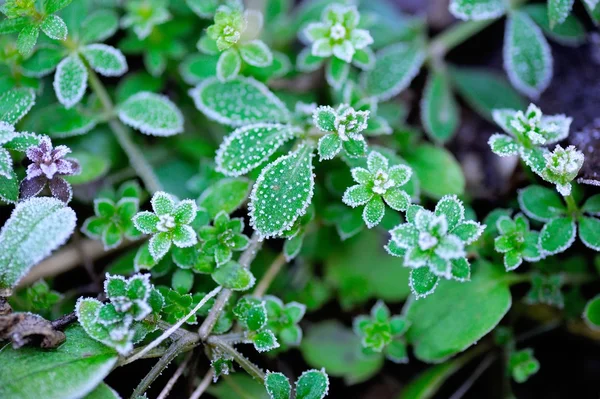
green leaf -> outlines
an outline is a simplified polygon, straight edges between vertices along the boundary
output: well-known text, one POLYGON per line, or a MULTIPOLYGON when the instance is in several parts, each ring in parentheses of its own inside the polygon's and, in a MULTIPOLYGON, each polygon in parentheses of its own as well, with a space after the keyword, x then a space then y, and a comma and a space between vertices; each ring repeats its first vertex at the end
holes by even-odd
POLYGON ((52 14, 64 8, 69 5, 72 1, 73 0, 44 0, 43 4, 44 8, 44 11, 49 14, 52 14))
POLYGON ((441 281, 435 293, 426 298, 409 302, 404 312, 411 326, 406 336, 409 342, 413 344, 415 356, 421 361, 430 362, 441 362, 473 345, 496 326, 510 308, 512 300, 508 284, 502 279, 503 273, 492 269, 491 265, 480 263, 478 272, 469 284, 452 281, 441 281))
POLYGON ((596 330, 600 330, 600 295, 597 295, 588 302, 583 313, 583 317, 585 321, 592 329, 596 330))
POLYGON ((586 40, 586 30, 582 23, 573 15, 569 15, 564 22, 558 24, 551 28, 546 5, 542 4, 530 4, 523 7, 523 9, 537 25, 539 25, 544 32, 548 37, 561 44, 571 46, 577 46, 583 44, 586 40))
POLYGON ((45 197, 41 198, 32 198, 18 204, 0 232, 0 291, 5 290, 10 291, 29 270, 33 266, 46 257, 69 238, 75 227, 76 218, 75 212, 61 201, 53 198, 45 197))
POLYGON ((191 85, 195 85, 208 78, 214 77, 218 61, 221 56, 200 54, 194 54, 187 57, 179 64, 179 71, 181 76, 185 82, 191 85))
POLYGON ((121 399, 117 392, 115 391, 106 384, 104 383, 99 384, 94 390, 82 399, 121 399))
POLYGON ((223 82, 231 80, 237 77, 240 71, 242 64, 240 56, 237 50, 232 48, 223 52, 220 56, 217 63, 216 68, 216 75, 219 80, 223 82))
POLYGON ((110 167, 109 161, 106 157, 86 152, 73 152, 70 156, 78 161, 81 166, 81 172, 79 175, 67 176, 65 178, 70 184, 76 185, 88 183, 96 180, 105 175, 108 171, 110 167))
POLYGON ((61 49, 53 47, 40 47, 33 53, 34 54, 22 63, 23 74, 29 77, 40 77, 45 76, 53 71, 59 63, 64 57, 64 53, 61 49))
POLYGON ((343 61, 335 57, 330 58, 326 65, 325 75, 327 82, 332 88, 336 89, 340 89, 346 80, 347 80, 350 69, 350 65, 343 61))
POLYGON ((421 188, 425 193, 434 198, 440 198, 445 195, 450 194, 462 195, 465 188, 465 179, 460 165, 451 153, 445 149, 431 145, 425 144, 418 147, 411 153, 407 154, 406 159, 411 167, 412 167, 420 182, 421 188))
POLYGON ((0 200, 9 203, 16 203, 19 197, 19 182, 16 174, 12 170, 10 178, 5 177, 0 175, 0 200))
POLYGON ((5 367, 0 376, 0 397, 19 399, 38 398, 43 391, 43 397, 49 399, 73 399, 83 397, 95 388, 112 370, 118 359, 117 354, 111 349, 93 340, 78 326, 72 326, 65 331, 67 339, 64 344, 53 350, 48 350, 31 347, 24 347, 17 350, 13 349, 9 343, 0 350, 0 363, 11 367, 5 367))
POLYGON ((376 59, 375 66, 371 70, 364 72, 361 76, 361 83, 367 92, 381 101, 389 99, 395 96, 407 87, 418 73, 425 59, 426 55, 425 47, 420 41, 416 41, 410 44, 400 43, 389 46, 376 53, 376 59))
POLYGON ((320 159, 320 161, 333 159, 342 149, 342 141, 338 135, 334 133, 330 133, 320 138, 318 142, 318 152, 320 159))
POLYGON ((502 0, 452 0, 449 7, 450 12, 456 17, 463 20, 481 20, 494 19, 503 15, 506 11, 506 2, 502 0))
POLYGON ((223 83, 216 78, 209 78, 205 80, 189 92, 197 108, 208 117, 220 123, 233 126, 241 126, 258 122, 277 122, 286 123, 289 118, 289 112, 283 103, 263 84, 251 78, 240 77, 234 80, 223 83))
POLYGON ((276 124, 259 123, 239 128, 237 129, 224 139, 216 154, 215 160, 217 167, 217 171, 229 176, 237 176, 245 174, 254 169, 263 163, 280 148, 283 144, 295 136, 297 132, 288 125, 276 124))
POLYGON ((199 206, 205 208, 212 220, 219 212, 224 211, 228 214, 232 213, 244 203, 248 197, 250 191, 251 183, 247 178, 227 178, 218 181, 204 191, 198 200, 199 206))
POLYGON ((290 228, 299 217, 305 214, 313 196, 314 184, 314 178, 312 162, 313 154, 313 149, 311 145, 303 144, 296 150, 268 165, 263 169, 252 190, 249 208, 250 212, 251 224, 258 233, 267 238, 279 235, 290 228))
POLYGON ((544 222, 550 221, 565 214, 566 212, 566 208, 563 202, 557 193, 553 190, 542 186, 532 185, 518 191, 518 199, 521 209, 526 215, 532 219, 544 222))
POLYGON ((409 285, 412 292, 417 298, 423 298, 433 293, 437 286, 441 278, 432 272, 428 266, 426 266, 410 270, 409 285))
POLYGON ((35 102, 35 94, 33 89, 23 87, 21 88, 15 88, 7 91, 0 96, 0 121, 13 125, 17 123, 22 117, 26 115, 33 106, 35 102))
POLYGON ((265 389, 264 382, 253 378, 245 373, 235 373, 227 378, 231 381, 223 381, 217 384, 213 384, 206 390, 212 395, 219 399, 240 399, 240 391, 244 393, 249 399, 269 399, 270 397, 265 389))
POLYGON ((85 46, 80 52, 87 61, 92 69, 104 76, 111 77, 123 75, 129 69, 125 58, 121 51, 111 46, 98 43, 85 46))
POLYGON ((553 61, 549 46, 540 29, 530 18, 527 14, 521 11, 515 11, 510 14, 507 22, 503 53, 505 69, 512 84, 518 90, 529 97, 536 98, 547 88, 551 80, 553 72, 553 61))
POLYGON ((165 96, 145 91, 137 93, 118 106, 118 116, 121 121, 145 134, 157 136, 170 136, 183 132, 183 115, 177 106, 165 96))
POLYGON ((435 141, 443 143, 449 140, 454 134, 458 128, 460 116, 458 106, 455 101, 446 73, 433 71, 430 75, 426 85, 421 103, 421 119, 426 132, 435 141))
POLYGON ((62 138, 75 136, 84 134, 90 131, 97 125, 97 121, 87 112, 81 112, 78 106, 68 109, 59 103, 54 103, 40 108, 36 107, 25 121, 24 126, 28 131, 42 131, 51 138, 62 138))
POLYGON ((252 273, 248 270, 244 268, 238 263, 233 261, 230 261, 215 270, 212 274, 213 280, 222 287, 230 289, 234 291, 244 291, 250 289, 255 283, 255 279, 252 273))
POLYGON ((600 252, 600 220, 596 218, 592 217, 583 217, 579 219, 579 236, 581 241, 588 247, 596 251, 600 252))
POLYGON ((480 68, 462 67, 450 68, 450 75, 454 85, 460 94, 471 107, 483 117, 492 122, 492 110, 497 109, 525 109, 528 105, 517 91, 511 86, 504 76, 488 70, 480 68))
POLYGON ((82 98, 86 90, 87 86, 88 73, 86 67, 77 54, 70 55, 62 60, 58 65, 55 72, 53 84, 54 90, 58 99, 67 109, 78 103, 82 98))
POLYGON ((86 28, 80 33, 80 40, 84 43, 102 42, 112 36, 118 30, 119 24, 118 15, 112 10, 99 10, 89 14, 82 22, 82 26, 86 28))
POLYGON ((306 362, 311 366, 317 368, 325 368, 330 376, 343 377, 346 383, 350 385, 359 383, 367 380, 377 373, 383 364, 384 359, 381 354, 367 355, 363 353, 359 337, 350 329, 335 321, 327 321, 311 325, 302 341, 300 348, 306 362))
POLYGON ((252 66, 259 67, 266 67, 270 65, 273 61, 273 55, 271 51, 267 45, 260 40, 255 40, 242 44, 239 49, 242 58, 246 63, 252 66))
POLYGON ((25 26, 20 32, 17 39, 17 48, 20 54, 25 58, 29 57, 33 51, 35 45, 37 41, 39 34, 39 29, 37 25, 31 24, 25 26))
POLYGON ((540 367, 539 363, 533 354, 533 350, 529 348, 511 353, 509 359, 508 368, 514 379, 517 383, 522 383, 528 380, 531 375, 536 374, 540 367))
POLYGON ((280 346, 273 332, 269 329, 265 329, 253 334, 251 340, 253 343, 256 350, 260 353, 270 351, 279 347, 280 346))
POLYGON ((265 379, 265 387, 271 399, 289 399, 291 396, 291 385, 287 377, 281 373, 267 372, 265 379))
POLYGON ((366 225, 369 229, 374 227, 378 225, 384 217, 385 211, 385 204, 380 196, 373 196, 365 206, 363 210, 363 219, 366 225))
POLYGON ((598 216, 600 215, 600 194, 598 194, 590 197, 586 200, 582 207, 582 211, 589 214, 593 215, 598 216))
POLYGON ((303 372, 296 383, 296 399, 323 399, 328 394, 329 386, 329 380, 327 375, 324 370, 309 370, 303 372))
POLYGON ((295 258, 301 251, 304 239, 304 234, 298 233, 293 237, 285 241, 283 251, 286 261, 289 262, 295 258))
POLYGON ((48 37, 52 39, 64 41, 67 36, 67 27, 65 23, 61 18, 56 15, 48 15, 43 21, 40 26, 42 30, 48 37))
POLYGON ((554 29, 556 25, 561 24, 565 21, 571 12, 575 0, 548 0, 548 17, 550 24, 550 28, 554 29))
POLYGON ((11 18, 13 19, 5 18, 0 21, 0 34, 4 34, 17 33, 21 31, 29 22, 27 18, 23 17, 11 18))
POLYGON ((181 294, 185 294, 191 291, 194 281, 194 275, 191 270, 177 269, 172 276, 171 285, 174 290, 181 294))

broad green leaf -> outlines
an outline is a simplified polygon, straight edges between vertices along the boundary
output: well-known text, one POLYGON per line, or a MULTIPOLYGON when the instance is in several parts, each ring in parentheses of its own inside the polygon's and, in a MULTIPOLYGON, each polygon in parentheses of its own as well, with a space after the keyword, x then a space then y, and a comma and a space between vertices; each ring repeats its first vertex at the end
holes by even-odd
POLYGON ((448 77, 444 72, 431 72, 426 85, 421 103, 421 119, 426 132, 435 141, 443 143, 449 140, 454 134, 459 125, 460 119, 459 109, 452 93, 448 77))
POLYGON ((110 167, 110 164, 107 158, 105 157, 87 152, 78 151, 70 154, 70 157, 76 159, 81 166, 81 173, 77 175, 67 176, 64 178, 71 184, 76 185, 88 183, 96 180, 105 175, 108 171, 110 167))
POLYGON ((24 75, 31 77, 41 77, 51 73, 65 56, 64 51, 59 48, 51 47, 39 47, 33 54, 33 55, 23 62, 22 67, 24 75))
POLYGON ((177 106, 165 96, 149 92, 140 92, 128 98, 123 104, 118 105, 118 117, 124 123, 145 134, 157 136, 170 136, 183 132, 183 115, 177 106))
POLYGON ((239 263, 232 261, 230 261, 225 264, 217 268, 212 274, 213 280, 222 287, 235 291, 244 291, 250 289, 255 283, 255 278, 249 270, 244 268, 239 263))
POLYGON ((229 214, 233 212, 241 206, 247 200, 251 186, 251 182, 245 178, 229 178, 227 179, 222 179, 206 189, 202 194, 198 200, 199 206, 205 208, 212 220, 219 212, 224 211, 229 214))
POLYGON ((242 127, 237 129, 224 139, 221 145, 217 151, 215 160, 218 171, 228 176, 237 176, 245 174, 254 169, 266 161, 272 155, 287 141, 294 137, 296 131, 288 125, 259 123, 242 127))
POLYGON ((498 18, 506 12, 507 4, 504 0, 452 0, 449 7, 450 12, 456 17, 463 20, 482 20, 498 18))
POLYGON ((398 94, 407 87, 418 73, 426 57, 425 46, 419 41, 410 44, 400 43, 389 46, 377 52, 375 66, 371 70, 363 72, 361 76, 361 82, 368 94, 377 98, 382 101, 392 98, 398 94))
POLYGON ((584 311, 583 316, 586 323, 592 328, 596 330, 600 330, 600 295, 598 295, 591 299, 587 304, 584 311))
POLYGON ((232 48, 223 52, 220 56, 216 66, 216 75, 219 80, 223 82, 229 81, 237 77, 241 69, 242 63, 240 56, 237 50, 232 48))
POLYGON ((108 45, 102 44, 91 44, 84 47, 81 51, 81 53, 88 62, 91 68, 100 74, 108 77, 121 76, 128 70, 128 66, 125 57, 120 50, 108 45))
POLYGON ((492 111, 495 109, 525 109, 528 105, 518 92, 511 86, 504 76, 490 71, 486 69, 466 67, 450 68, 450 75, 458 92, 471 107, 483 117, 492 122, 492 111))
POLYGON ((545 225, 540 232, 539 241, 543 254, 551 255, 563 252, 573 244, 576 236, 576 222, 569 217, 560 217, 552 220, 545 225))
POLYGON ((22 87, 20 88, 15 88, 5 92, 0 97, 0 121, 13 125, 17 123, 22 117, 26 115, 33 106, 35 102, 35 94, 33 89, 22 87))
POLYGON ((12 170, 10 178, 4 176, 0 176, 0 201, 7 203, 16 203, 19 197, 19 182, 16 174, 12 170))
POLYGON ((58 99, 66 108, 70 108, 81 100, 86 90, 87 86, 88 73, 85 66, 77 54, 73 54, 63 59, 58 65, 55 72, 53 83, 54 90, 58 99))
POLYGON ((32 347, 26 347, 14 350, 9 343, 0 350, 0 398, 23 399, 37 398, 41 395, 46 399, 75 399, 83 397, 92 391, 110 372, 118 360, 118 356, 115 351, 90 338, 81 327, 75 325, 66 329, 66 342, 54 350, 43 349, 32 347))
POLYGON ((113 35, 118 30, 119 24, 118 15, 112 10, 99 10, 88 14, 81 24, 86 28, 80 34, 80 39, 83 43, 102 42, 113 35))
POLYGON ((308 144, 303 144, 296 150, 266 166, 262 171, 253 188, 249 208, 250 212, 251 224, 257 232, 266 238, 276 236, 291 228, 293 224, 300 216, 304 215, 312 199, 314 187, 314 178, 312 161, 313 157, 313 147, 308 144))
POLYGON ((29 270, 33 266, 46 257, 69 238, 75 227, 76 217, 74 211, 59 200, 53 198, 43 197, 41 198, 32 198, 18 204, 0 232, 0 290, 11 290, 29 270))
POLYGON ((465 188, 465 179, 460 165, 451 153, 445 149, 431 145, 425 144, 418 147, 411 153, 407 154, 406 159, 408 163, 413 169, 419 180, 421 188, 425 193, 434 198, 440 198, 448 194, 462 195, 465 188))
POLYGON ((271 399, 290 399, 291 395, 291 385, 287 377, 281 373, 277 372, 275 373, 271 372, 267 372, 265 379, 265 387, 271 399))
POLYGON ((28 24, 21 30, 18 36, 17 41, 17 48, 20 54, 25 58, 29 57, 33 51, 39 35, 39 27, 34 24, 28 24))
POLYGON ((300 348, 306 362, 311 366, 317 368, 325 368, 330 376, 343 378, 347 384, 351 385, 366 381, 379 371, 383 364, 384 358, 381 354, 365 355, 362 350, 360 339, 352 330, 335 321, 326 321, 309 326, 303 339, 300 348))
POLYGON ((563 23, 567 18, 571 12, 575 0, 548 0, 548 17, 550 24, 550 28, 553 29, 558 25, 563 23))
POLYGON ((504 273, 493 269, 491 265, 480 263, 478 270, 471 282, 464 284, 459 282, 447 280, 441 281, 435 293, 425 298, 411 301, 407 304, 404 312, 411 326, 406 335, 409 342, 413 345, 415 355, 420 361, 438 363, 466 349, 477 342, 497 325, 510 308, 512 301, 511 295, 507 282, 503 280, 504 273))
POLYGON ((527 14, 521 11, 515 11, 510 14, 507 23, 504 44, 503 56, 505 69, 512 84, 518 90, 529 97, 537 98, 549 85, 553 72, 553 61, 549 46, 539 27, 535 24, 527 14))
POLYGON ((567 16, 566 20, 550 29, 550 22, 548 18, 548 12, 547 7, 543 4, 530 4, 523 7, 523 9, 531 18, 535 23, 539 25, 547 36, 557 42, 564 45, 575 46, 582 44, 586 41, 586 30, 582 23, 578 20, 576 16, 572 15, 567 16))
POLYGON ((29 131, 39 131, 53 138, 55 137, 60 138, 75 136, 84 134, 90 131, 96 126, 97 122, 89 113, 80 111, 79 107, 67 108, 57 102, 44 107, 36 108, 32 112, 30 117, 25 120, 24 128, 29 131))
POLYGON ((115 391, 106 384, 104 383, 99 384, 94 390, 82 399, 121 399, 117 392, 115 391))
POLYGON ((289 118, 289 112, 283 103, 263 84, 251 78, 240 77, 228 82, 220 82, 216 77, 207 79, 189 92, 197 108, 208 117, 220 123, 233 126, 240 126, 258 122, 287 122, 289 118))
POLYGON ((48 15, 43 21, 40 26, 42 30, 49 38, 62 41, 66 39, 67 35, 67 27, 65 23, 61 18, 56 15, 48 15))
POLYGON ((303 372, 296 382, 296 399, 322 399, 327 395, 329 388, 329 380, 327 375, 324 371, 314 370, 309 370, 304 372, 303 372))
POLYGON ((325 275, 327 280, 339 288, 340 302, 352 305, 365 302, 370 298, 378 298, 388 302, 395 302, 404 300, 410 293, 408 283, 409 268, 402 267, 402 260, 391 256, 382 247, 380 234, 375 231, 366 231, 361 234, 347 240, 327 257, 325 263, 325 275), (347 292, 342 288, 359 280, 364 283, 359 296, 353 295, 353 291, 347 292))
POLYGON ((518 191, 518 200, 522 211, 529 217, 535 220, 546 222, 565 214, 566 212, 566 207, 556 191, 542 186, 532 185, 518 191))
POLYGON ((580 239, 585 245, 594 250, 600 252, 600 219, 593 217, 582 217, 579 221, 579 235, 580 239))

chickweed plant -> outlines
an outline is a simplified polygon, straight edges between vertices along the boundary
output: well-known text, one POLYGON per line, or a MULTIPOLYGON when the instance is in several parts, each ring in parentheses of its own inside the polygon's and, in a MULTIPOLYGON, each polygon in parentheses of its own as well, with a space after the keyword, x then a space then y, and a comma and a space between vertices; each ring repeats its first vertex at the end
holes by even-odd
POLYGON ((499 362, 505 397, 513 397, 511 381, 521 385, 545 370, 527 339, 568 324, 571 333, 597 339, 600 322, 597 269, 600 249, 600 194, 578 177, 583 166, 597 168, 570 139, 572 126, 592 123, 569 116, 570 110, 545 111, 544 91, 553 84, 554 61, 549 39, 565 47, 585 44, 588 26, 600 23, 600 1, 449 0, 447 27, 428 26, 425 18, 404 13, 385 0, 262 0, 4 0, 0 6, 0 270, 0 399, 31 399, 189 397, 299 399, 334 397, 431 398, 455 373, 465 378, 454 397, 458 399, 493 362, 499 362), (465 65, 448 54, 472 39, 489 45, 486 27, 501 19, 503 73, 465 65), (474 137, 483 167, 468 162, 462 138, 477 117, 481 122, 474 137), (473 186, 500 186, 477 178, 478 169, 503 171, 488 176, 509 181, 506 190, 485 196, 473 186), (482 357, 472 377, 460 369, 482 357), (399 378, 391 387, 382 380, 399 378))

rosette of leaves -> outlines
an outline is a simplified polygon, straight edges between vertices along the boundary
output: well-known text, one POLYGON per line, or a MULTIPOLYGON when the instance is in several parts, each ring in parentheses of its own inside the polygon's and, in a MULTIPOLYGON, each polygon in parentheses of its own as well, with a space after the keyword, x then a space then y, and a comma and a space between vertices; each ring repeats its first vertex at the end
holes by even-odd
POLYGON ((301 327, 298 325, 304 316, 306 311, 306 305, 294 301, 284 304, 281 299, 274 296, 268 295, 263 298, 267 312, 267 328, 273 332, 283 347, 295 347, 300 344, 303 335, 301 327))
POLYGON ((265 68, 270 66, 273 62, 273 54, 269 48, 262 40, 258 39, 258 35, 262 29, 263 17, 261 13, 255 10, 244 10, 241 3, 230 2, 230 4, 219 6, 214 15, 213 24, 207 28, 205 37, 201 38, 198 46, 200 51, 210 54, 220 54, 216 68, 216 76, 221 81, 227 81, 235 78, 248 67, 265 68))
POLYGON ((124 237, 130 240, 134 240, 142 236, 133 223, 132 218, 139 210, 139 203, 141 195, 141 188, 134 182, 126 182, 119 187, 117 193, 106 192, 107 195, 102 195, 98 198, 94 200, 94 211, 95 215, 86 219, 81 230, 84 234, 93 239, 100 239, 104 245, 104 249, 107 250, 114 248, 121 244, 124 237))
POLYGON ((71 3, 71 0, 46 0, 42 2, 38 2, 34 0, 8 0, 0 7, 0 11, 6 16, 6 19, 0 22, 0 30, 3 34, 10 33, 19 33, 17 41, 17 48, 20 54, 27 57, 31 54, 37 42, 40 29, 51 39, 64 41, 67 37, 68 29, 63 19, 59 17, 56 13, 71 3))
POLYGON ((249 246, 249 238, 242 233, 244 228, 244 222, 242 218, 235 218, 231 219, 225 211, 220 211, 213 220, 213 226, 203 226, 199 231, 199 236, 203 243, 202 251, 206 254, 213 256, 217 266, 218 267, 230 261, 234 251, 243 251, 249 246))
POLYGON ((61 293, 52 289, 48 283, 43 279, 36 282, 30 286, 22 290, 19 290, 15 295, 11 296, 10 301, 11 305, 17 310, 30 312, 39 314, 46 318, 51 318, 54 306, 64 297, 61 293))
POLYGON ((278 348, 280 345, 273 331, 268 328, 268 315, 265 301, 250 297, 241 297, 232 311, 245 330, 244 335, 247 342, 252 343, 258 352, 266 352, 278 348))
POLYGON ((507 109, 493 110, 493 120, 508 134, 495 134, 491 136, 488 142, 493 152, 502 157, 506 156, 519 155, 528 166, 535 172, 541 174, 547 164, 544 156, 547 150, 541 146, 555 143, 564 139, 568 136, 572 119, 564 115, 545 116, 537 106, 531 103, 525 112, 507 109))
POLYGON ((596 251, 600 251, 600 219, 596 216, 600 216, 600 195, 595 195, 585 200, 580 207, 572 196, 562 197, 553 190, 542 186, 532 185, 520 190, 517 195, 521 209, 530 219, 545 223, 540 233, 540 246, 543 256, 552 255, 563 252, 573 244, 577 235, 586 246, 596 251))
POLYGON ((371 136, 388 135, 392 133, 392 129, 387 119, 382 116, 377 116, 379 101, 377 97, 368 95, 364 89, 359 85, 351 80, 348 80, 344 86, 342 94, 343 103, 347 104, 357 111, 364 111, 368 112, 367 126, 362 133, 365 136, 371 136))
POLYGON ((542 178, 547 181, 556 185, 557 191, 564 196, 570 196, 572 187, 571 183, 576 177, 584 162, 584 156, 582 152, 577 150, 575 146, 569 146, 564 149, 558 144, 552 152, 546 153, 544 156, 546 163, 544 168, 541 173, 542 178))
POLYGON ((323 10, 320 22, 310 22, 299 37, 311 46, 300 53, 297 61, 298 69, 305 72, 318 69, 327 59, 326 70, 326 81, 334 88, 339 89, 347 79, 350 71, 350 63, 363 70, 371 69, 375 62, 375 56, 368 46, 374 42, 368 30, 357 28, 360 21, 360 15, 356 7, 339 4, 331 4, 323 10))
POLYGON ((120 22, 121 26, 125 28, 131 28, 135 33, 139 39, 143 39, 150 35, 155 26, 165 23, 171 19, 171 15, 168 9, 168 0, 129 0, 124 5, 126 11, 120 22))
POLYGON ((563 308, 565 301, 561 289, 563 282, 563 277, 559 274, 546 275, 538 273, 534 273, 531 279, 531 287, 525 298, 526 302, 530 304, 544 304, 557 307, 558 308, 563 308))
POLYGON ((176 204, 172 197, 168 193, 162 192, 156 192, 151 199, 151 204, 153 212, 144 211, 136 214, 133 219, 134 226, 142 233, 151 235, 148 249, 155 262, 157 262, 164 257, 171 248, 172 243, 177 247, 182 248, 194 246, 197 242, 197 236, 195 231, 190 225, 195 218, 197 213, 197 207, 195 201, 191 200, 183 200, 176 204))
POLYGON ((499 235, 494 241, 495 250, 504 254, 504 264, 507 271, 515 270, 522 262, 524 258, 527 262, 538 262, 542 257, 539 245, 539 232, 529 230, 529 222, 525 216, 519 213, 512 219, 507 216, 502 216, 497 220, 496 224, 499 235))
POLYGON ((164 304, 163 296, 153 286, 149 280, 149 275, 135 275, 128 279, 117 275, 113 276, 107 274, 104 286, 104 291, 109 301, 104 303, 92 298, 79 298, 76 307, 76 312, 79 322, 90 337, 106 345, 114 348, 122 355, 128 355, 133 349, 133 345, 144 339, 147 334, 155 330, 164 304))
POLYGON ((364 221, 368 228, 372 228, 380 223, 385 214, 385 204, 396 211, 405 211, 410 204, 411 198, 401 187, 409 181, 412 175, 412 169, 405 165, 395 165, 390 168, 388 159, 376 151, 372 151, 369 155, 367 161, 367 168, 357 167, 351 170, 352 176, 357 184, 348 188, 343 195, 342 201, 350 207, 365 206, 362 215, 364 221))
POLYGON ((397 315, 392 317, 388 308, 383 301, 378 301, 371 310, 370 316, 362 315, 355 318, 353 324, 353 328, 355 332, 361 339, 361 343, 364 352, 368 354, 377 353, 384 353, 386 358, 396 363, 408 363, 407 345, 403 336, 408 329, 409 323, 404 316, 397 315))
POLYGON ((324 369, 318 370, 308 370, 303 372, 296 382, 295 391, 292 395, 292 386, 288 378, 283 373, 267 371, 265 378, 264 384, 270 399, 322 399, 328 394, 329 386, 329 381, 328 376, 324 369))
POLYGON ((313 118, 314 124, 318 129, 327 134, 320 138, 318 144, 318 151, 321 161, 333 159, 343 148, 346 155, 350 157, 365 157, 367 150, 367 144, 361 132, 367 128, 369 115, 369 111, 357 111, 346 104, 341 104, 335 109, 329 106, 321 106, 316 109, 313 114, 313 118))
POLYGON ((515 382, 520 383, 526 382, 530 377, 538 372, 540 367, 538 360, 534 357, 533 350, 529 348, 511 352, 508 362, 508 370, 515 382))
MULTIPOLYGON (((205 293, 200 292, 192 294, 190 293, 182 293, 175 290, 164 287, 158 287, 165 300, 165 304, 162 310, 162 316, 165 321, 173 324, 182 319, 192 311, 205 295, 205 293)), ((196 325, 198 322, 198 316, 206 316, 208 312, 214 303, 214 300, 210 300, 194 314, 187 318, 185 323, 189 325, 196 325)), ((231 327, 231 321, 226 312, 224 312, 218 321, 215 330, 217 333, 222 332, 223 328, 217 327, 225 324, 231 327), (223 322, 229 318, 229 323, 223 322)))
POLYGON ((425 209, 418 205, 411 205, 406 212, 406 223, 400 225, 391 230, 391 239, 385 248, 389 253, 395 256, 403 257, 405 267, 411 268, 409 283, 411 290, 418 299, 431 294, 436 288, 440 278, 451 279, 461 282, 468 281, 470 277, 470 264, 466 257, 465 247, 478 239, 486 227, 473 220, 465 220, 465 211, 463 203, 456 196, 448 195, 440 199, 433 212, 425 209))

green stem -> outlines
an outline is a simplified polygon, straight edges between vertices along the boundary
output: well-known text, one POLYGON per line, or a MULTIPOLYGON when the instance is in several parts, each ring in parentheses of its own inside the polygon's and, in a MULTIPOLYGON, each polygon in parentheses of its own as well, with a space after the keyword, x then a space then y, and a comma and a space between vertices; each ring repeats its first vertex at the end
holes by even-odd
POLYGON ((265 377, 265 373, 261 369, 248 359, 239 352, 231 345, 220 340, 218 336, 210 336, 208 343, 216 346, 223 351, 231 355, 236 362, 249 374, 254 378, 263 381, 265 377))
POLYGON ((564 197, 568 209, 568 213, 572 215, 576 215, 579 213, 579 209, 575 200, 572 194, 568 196, 564 197))
MULTIPOLYGON (((122 123, 113 116, 108 122, 109 125, 123 150, 127 155, 131 165, 142 180, 147 190, 152 193, 161 190, 161 185, 152 168, 145 158, 142 152, 134 142, 131 137, 130 132, 122 123)), ((106 114, 114 115, 114 106, 108 93, 96 74, 92 69, 88 67, 88 75, 91 88, 98 97, 103 107, 106 114)))

